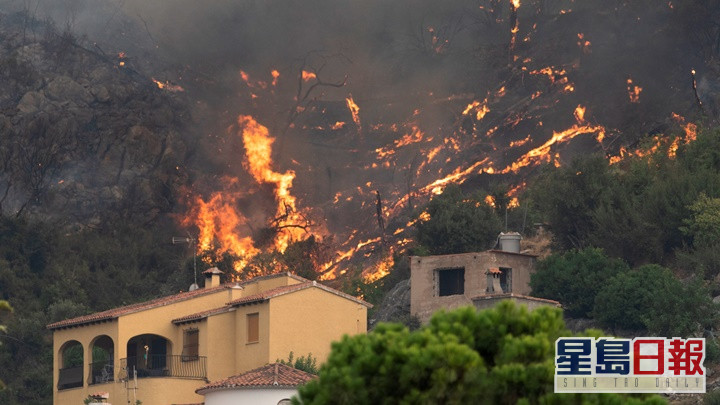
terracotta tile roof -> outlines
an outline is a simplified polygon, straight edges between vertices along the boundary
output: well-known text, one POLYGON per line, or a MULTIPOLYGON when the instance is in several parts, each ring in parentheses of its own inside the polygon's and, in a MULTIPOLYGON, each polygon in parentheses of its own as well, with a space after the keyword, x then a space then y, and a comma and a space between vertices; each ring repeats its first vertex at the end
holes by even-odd
POLYGON ((224 274, 224 272, 220 270, 216 267, 213 267, 202 272, 202 274, 224 274))
POLYGON ((314 281, 307 281, 297 284, 279 287, 265 291, 260 293, 240 298, 227 303, 232 306, 243 305, 265 301, 275 297, 302 290, 315 287, 350 300, 367 307, 371 309, 372 305, 366 302, 350 295, 318 283, 314 281))
POLYGON ((192 322, 206 318, 211 315, 232 311, 234 307, 227 305, 225 306, 208 310, 185 316, 171 320, 175 324, 180 324, 188 322, 192 322))
POLYGON ((229 377, 223 380, 212 382, 202 387, 198 388, 195 392, 201 395, 211 391, 231 389, 234 388, 254 388, 258 387, 279 388, 296 387, 305 383, 317 377, 315 375, 296 369, 280 363, 273 363, 249 371, 245 373, 229 377))
MULTIPOLYGON (((255 302, 259 302, 280 295, 314 286, 355 301, 371 308, 371 305, 363 301, 349 295, 322 285, 317 284, 302 277, 289 273, 277 273, 258 277, 239 283, 227 283, 220 286, 209 288, 201 288, 193 291, 185 292, 148 301, 129 305, 91 314, 57 322, 46 325, 49 330, 111 320, 129 314, 209 294, 238 285, 242 286, 263 280, 286 276, 302 283, 272 289, 263 293, 241 298, 231 303, 233 305, 240 305, 255 302)), ((172 321, 176 323, 180 323, 200 319, 216 313, 220 313, 231 308, 227 305, 222 307, 189 315, 172 321)))
POLYGON ((293 292, 303 290, 312 286, 312 281, 307 281, 302 283, 278 287, 256 294, 251 295, 234 300, 228 303, 230 306, 247 304, 265 301, 271 298, 293 292))
POLYGON ((120 316, 158 307, 185 300, 213 293, 232 287, 231 283, 211 288, 203 288, 192 291, 185 292, 148 301, 129 305, 108 310, 57 322, 47 325, 47 329, 55 329, 115 319, 120 316))
POLYGON ((489 271, 489 273, 494 274, 500 274, 502 273, 499 268, 490 268, 489 271))

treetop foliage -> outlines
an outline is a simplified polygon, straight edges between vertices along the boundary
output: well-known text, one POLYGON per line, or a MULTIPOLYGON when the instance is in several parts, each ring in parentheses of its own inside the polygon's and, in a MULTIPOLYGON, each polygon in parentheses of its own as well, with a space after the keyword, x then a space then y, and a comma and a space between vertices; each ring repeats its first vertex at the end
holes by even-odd
POLYGON ((435 314, 428 325, 414 332, 398 324, 381 324, 367 335, 347 336, 334 344, 327 362, 321 367, 319 377, 299 389, 299 396, 292 400, 297 404, 425 404, 447 403, 502 404, 531 403, 554 404, 580 404, 665 403, 657 397, 641 398, 630 398, 612 394, 589 394, 558 395, 553 393, 554 357, 554 343, 558 336, 572 336, 565 327, 561 310, 544 306, 532 312, 511 302, 502 302, 496 308, 479 312, 470 307, 435 314))
POLYGON ((566 167, 547 167, 529 188, 526 197, 534 202, 534 207, 549 225, 560 248, 564 250, 579 249, 592 246, 602 248, 609 256, 623 258, 632 266, 650 263, 670 264, 677 250, 689 244, 699 248, 704 244, 714 244, 718 238, 713 232, 719 204, 713 199, 720 198, 720 161, 717 150, 720 146, 720 129, 700 131, 695 142, 679 146, 675 158, 670 159, 662 148, 652 155, 632 158, 611 166, 605 157, 599 155, 577 159, 566 167))
POLYGON ((586 248, 581 250, 572 250, 564 253, 554 254, 545 259, 538 262, 536 272, 532 274, 530 284, 534 296, 556 300, 562 303, 567 314, 574 317, 590 317, 595 303, 595 297, 609 279, 619 273, 629 271, 629 266, 622 260, 607 257, 600 248, 586 248))
POLYGON ((446 188, 443 193, 434 197, 425 207, 416 224, 417 242, 431 254, 451 254, 485 250, 491 248, 498 234, 502 229, 502 222, 491 207, 484 200, 484 196, 479 192, 467 195, 456 185, 451 185, 446 188))

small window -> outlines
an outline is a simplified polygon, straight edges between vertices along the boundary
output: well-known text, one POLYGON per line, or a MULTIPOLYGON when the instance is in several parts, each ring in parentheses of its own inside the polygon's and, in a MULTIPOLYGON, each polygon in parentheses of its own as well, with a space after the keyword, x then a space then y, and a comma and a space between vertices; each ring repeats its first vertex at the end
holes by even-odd
POLYGON ((199 354, 198 346, 199 344, 199 329, 189 329, 184 331, 183 358, 182 356, 183 361, 191 361, 198 360, 199 354))
POLYGON ((259 314, 257 313, 247 314, 247 342, 250 343, 259 342, 259 314))
POLYGON ((438 295, 442 296, 459 295, 464 294, 464 276, 465 268, 452 268, 450 269, 445 269, 437 270, 438 274, 438 295))

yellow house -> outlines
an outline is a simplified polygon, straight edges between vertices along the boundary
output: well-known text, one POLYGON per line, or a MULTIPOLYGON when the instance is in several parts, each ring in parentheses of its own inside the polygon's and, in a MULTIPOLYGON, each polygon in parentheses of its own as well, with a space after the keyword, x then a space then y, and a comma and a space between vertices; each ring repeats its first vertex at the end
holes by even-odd
POLYGON ((54 405, 80 405, 90 394, 109 393, 111 403, 119 404, 134 403, 138 399, 145 405, 161 405, 199 403, 204 399, 194 391, 211 381, 220 380, 286 358, 291 351, 298 356, 310 353, 322 363, 329 355, 331 343, 346 334, 366 333, 367 327, 367 310, 371 305, 347 294, 289 273, 283 273, 255 278, 246 282, 221 284, 219 269, 206 270, 205 288, 53 323, 47 326, 53 333, 53 359, 54 405))

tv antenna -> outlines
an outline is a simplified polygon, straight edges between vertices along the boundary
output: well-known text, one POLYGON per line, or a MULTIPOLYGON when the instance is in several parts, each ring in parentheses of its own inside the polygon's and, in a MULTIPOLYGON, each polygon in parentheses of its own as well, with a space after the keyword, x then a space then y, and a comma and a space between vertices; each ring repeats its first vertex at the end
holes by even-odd
POLYGON ((172 243, 173 245, 186 243, 188 246, 188 248, 191 248, 193 252, 193 261, 194 279, 194 283, 190 286, 189 291, 193 291, 199 288, 197 280, 196 250, 194 247, 197 240, 188 233, 188 237, 172 237, 172 243))

